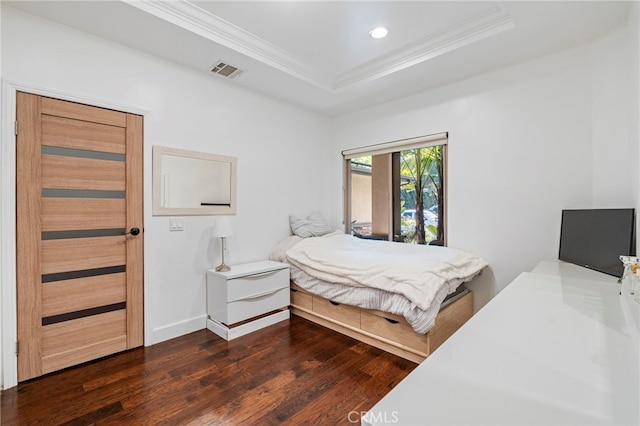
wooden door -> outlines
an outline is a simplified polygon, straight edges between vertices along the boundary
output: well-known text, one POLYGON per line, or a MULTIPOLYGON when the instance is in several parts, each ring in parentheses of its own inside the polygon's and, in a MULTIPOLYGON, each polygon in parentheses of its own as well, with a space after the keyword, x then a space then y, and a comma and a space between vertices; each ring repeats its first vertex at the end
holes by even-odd
POLYGON ((16 157, 17 165, 17 274, 18 380, 22 381, 143 344, 143 183, 142 160, 143 136, 141 116, 18 92, 16 157))

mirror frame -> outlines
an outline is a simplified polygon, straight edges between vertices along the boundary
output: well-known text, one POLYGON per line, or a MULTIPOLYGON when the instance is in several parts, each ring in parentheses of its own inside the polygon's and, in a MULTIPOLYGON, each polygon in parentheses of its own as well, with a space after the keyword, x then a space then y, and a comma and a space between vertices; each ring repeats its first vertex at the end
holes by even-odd
MULTIPOLYGON (((195 215, 234 215, 236 211, 237 161, 237 157, 226 156, 159 146, 153 146, 153 212, 153 216, 172 216, 195 215), (164 207, 161 205, 162 195, 162 155, 167 155, 202 160, 208 160, 230 164, 230 204, 226 206, 179 207, 164 207)), ((211 182, 194 182, 193 185, 204 184, 212 185, 211 182)))

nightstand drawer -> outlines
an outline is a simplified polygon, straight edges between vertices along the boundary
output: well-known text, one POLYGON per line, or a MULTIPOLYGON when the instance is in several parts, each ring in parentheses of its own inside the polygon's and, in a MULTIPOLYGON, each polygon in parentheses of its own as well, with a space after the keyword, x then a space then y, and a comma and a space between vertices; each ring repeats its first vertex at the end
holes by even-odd
POLYGON ((207 271, 207 328, 227 340, 233 339, 275 323, 290 318, 288 309, 290 296, 289 285, 290 281, 288 264, 268 260, 233 265, 229 271, 207 271))
POLYGON ((228 303, 227 308, 227 325, 231 325, 244 320, 269 312, 289 306, 289 287, 286 287, 261 293, 256 293, 243 299, 233 301, 228 303))
POLYGON ((282 288, 288 288, 289 284, 289 269, 279 269, 245 276, 229 280, 228 285, 227 302, 233 302, 269 293, 282 288))

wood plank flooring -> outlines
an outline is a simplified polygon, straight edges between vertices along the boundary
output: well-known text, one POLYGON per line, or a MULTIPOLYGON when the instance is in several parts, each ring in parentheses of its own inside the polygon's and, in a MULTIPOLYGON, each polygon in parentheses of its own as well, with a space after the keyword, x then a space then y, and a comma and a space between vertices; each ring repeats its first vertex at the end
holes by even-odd
POLYGON ((25 382, 1 393, 0 424, 5 425, 259 425, 286 424, 340 425, 359 424, 360 413, 368 410, 415 368, 415 364, 297 317, 288 320, 228 342, 207 330, 200 331, 148 347, 135 349, 25 382))

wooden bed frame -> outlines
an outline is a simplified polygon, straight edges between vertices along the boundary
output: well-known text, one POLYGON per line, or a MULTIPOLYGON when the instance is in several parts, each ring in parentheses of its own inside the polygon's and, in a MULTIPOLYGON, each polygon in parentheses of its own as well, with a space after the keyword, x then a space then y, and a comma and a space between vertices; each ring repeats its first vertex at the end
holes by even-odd
POLYGON ((421 362, 469 319, 473 313, 473 296, 471 291, 466 292, 440 310, 436 318, 434 327, 426 334, 416 333, 403 317, 379 311, 360 308, 334 302, 308 292, 291 281, 291 313, 401 357, 417 363, 421 362))

